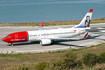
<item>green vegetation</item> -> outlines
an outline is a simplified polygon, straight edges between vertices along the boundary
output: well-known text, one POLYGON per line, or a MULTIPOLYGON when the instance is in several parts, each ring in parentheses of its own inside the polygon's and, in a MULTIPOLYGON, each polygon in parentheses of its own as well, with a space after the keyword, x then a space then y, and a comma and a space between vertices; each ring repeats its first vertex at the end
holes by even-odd
POLYGON ((63 54, 64 55, 59 58, 50 59, 49 64, 46 68, 46 70, 67 70, 73 68, 77 66, 77 63, 76 58, 77 60, 76 54, 75 54, 71 51, 72 52, 67 52, 63 54))
POLYGON ((35 69, 39 70, 43 70, 50 64, 46 62, 40 62, 42 63, 38 63, 35 67, 35 69))
POLYGON ((83 63, 88 66, 90 66, 90 67, 95 65, 98 61, 98 57, 95 53, 91 53, 87 52, 83 54, 83 63))
POLYGON ((102 63, 105 63, 105 52, 104 52, 100 54, 100 61, 98 62, 102 63))
MULTIPOLYGON (((44 26, 49 26, 62 25, 75 25, 79 24, 81 20, 73 20, 71 21, 48 21, 44 23, 44 26)), ((1 27, 6 26, 40 26, 41 24, 41 22, 24 22, 20 23, 0 23, 0 25, 1 27)), ((91 20, 91 24, 98 23, 105 23, 105 18, 99 18, 97 19, 93 19, 91 20)))
POLYGON ((85 70, 104 70, 105 68, 105 43, 101 43, 103 44, 93 45, 90 47, 85 47, 78 49, 71 49, 71 48, 67 50, 59 51, 50 52, 49 50, 49 52, 41 53, 28 53, 20 54, 22 53, 17 54, 13 54, 13 51, 11 54, 5 53, 7 54, 0 53, 0 69, 3 70, 82 70, 80 69, 85 70))
POLYGON ((44 62, 40 63, 39 63, 35 66, 36 68, 34 69, 43 70, 73 70, 77 69, 76 70, 81 69, 85 70, 83 69, 89 70, 104 70, 105 69, 104 65, 105 67, 105 63, 103 64, 101 64, 101 66, 100 64, 98 61, 102 60, 98 58, 101 58, 94 53, 91 53, 87 52, 83 54, 83 58, 78 60, 77 59, 77 55, 75 54, 71 51, 72 52, 67 52, 62 56, 60 57, 62 58, 51 59, 49 62, 49 63, 44 62), (97 67, 96 63, 100 66, 99 66, 97 67), (82 65, 85 64, 86 66, 82 65), (86 68, 87 66, 87 69, 86 68))

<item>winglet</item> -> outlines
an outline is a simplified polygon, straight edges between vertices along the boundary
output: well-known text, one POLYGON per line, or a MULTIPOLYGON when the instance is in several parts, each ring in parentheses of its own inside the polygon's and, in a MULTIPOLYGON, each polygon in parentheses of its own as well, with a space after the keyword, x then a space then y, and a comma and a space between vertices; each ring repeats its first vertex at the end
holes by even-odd
POLYGON ((40 27, 43 27, 44 21, 43 21, 40 27))
POLYGON ((87 38, 89 32, 87 32, 84 37, 85 38, 87 38))
POLYGON ((44 21, 43 21, 39 28, 39 30, 43 30, 43 27, 44 21))

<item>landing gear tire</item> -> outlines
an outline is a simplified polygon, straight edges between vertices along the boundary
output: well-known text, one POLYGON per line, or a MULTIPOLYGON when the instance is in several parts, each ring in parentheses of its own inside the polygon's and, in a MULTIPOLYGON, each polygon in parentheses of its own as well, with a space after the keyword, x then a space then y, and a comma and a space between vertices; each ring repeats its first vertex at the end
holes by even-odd
POLYGON ((55 41, 51 41, 51 44, 55 44, 55 41))
POLYGON ((8 43, 13 47, 14 46, 13 43, 8 43))
POLYGON ((11 44, 13 48, 13 46, 15 45, 11 44))
POLYGON ((40 45, 43 46, 42 41, 40 41, 40 45))

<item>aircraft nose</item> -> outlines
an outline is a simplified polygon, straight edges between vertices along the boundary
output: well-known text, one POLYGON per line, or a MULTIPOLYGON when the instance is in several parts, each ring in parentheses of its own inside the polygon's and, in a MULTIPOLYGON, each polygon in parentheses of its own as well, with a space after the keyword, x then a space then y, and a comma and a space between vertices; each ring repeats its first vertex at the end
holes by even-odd
POLYGON ((7 38, 5 37, 1 40, 6 42, 7 40, 7 38))

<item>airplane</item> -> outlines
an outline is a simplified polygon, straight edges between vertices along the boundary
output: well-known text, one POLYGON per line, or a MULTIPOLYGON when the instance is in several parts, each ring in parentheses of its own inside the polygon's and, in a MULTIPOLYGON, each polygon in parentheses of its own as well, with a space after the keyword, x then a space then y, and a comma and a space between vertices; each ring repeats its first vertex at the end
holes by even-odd
MULTIPOLYGON (((93 9, 90 9, 79 24, 71 28, 60 28, 56 29, 44 30, 43 27, 44 22, 42 22, 41 27, 40 25, 39 30, 29 31, 25 31, 17 32, 9 34, 1 40, 5 42, 6 42, 12 45, 13 47, 13 43, 25 42, 32 41, 39 41, 42 46, 45 45, 51 44, 55 42, 53 41, 60 40, 77 40, 77 39, 73 39, 70 37, 73 37, 86 33, 84 37, 82 39, 83 39, 87 38, 90 28, 90 23, 92 15, 93 9)), ((78 39, 78 40, 82 40, 80 39, 78 39)))

